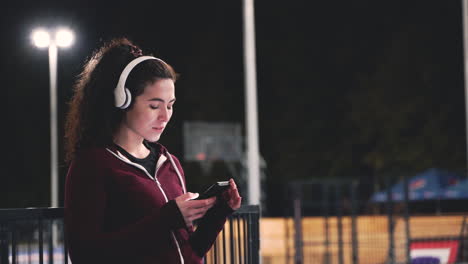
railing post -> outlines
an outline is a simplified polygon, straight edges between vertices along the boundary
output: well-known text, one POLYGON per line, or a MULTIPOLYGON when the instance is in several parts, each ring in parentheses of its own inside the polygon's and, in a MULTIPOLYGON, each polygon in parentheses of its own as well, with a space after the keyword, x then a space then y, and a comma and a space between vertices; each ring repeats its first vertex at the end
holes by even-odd
POLYGON ((222 245, 223 259, 224 263, 227 263, 227 258, 226 254, 227 256, 226 243, 226 231, 224 230, 220 231, 222 232, 222 242, 223 240, 222 245))
POLYGON ((406 175, 404 177, 404 215, 405 231, 406 239, 405 252, 406 262, 410 263, 411 262, 410 251, 410 246, 411 241, 409 217, 409 188, 408 179, 406 175))
POLYGON ((16 264, 17 262, 17 246, 18 248, 17 239, 17 234, 16 227, 14 222, 12 222, 10 226, 11 240, 11 260, 12 264, 16 264))
POLYGON ((325 239, 324 244, 325 250, 324 255, 324 259, 323 263, 329 264, 331 263, 330 248, 330 239, 329 234, 330 236, 329 223, 329 206, 328 202, 329 196, 329 184, 325 182, 323 189, 323 196, 322 203, 324 211, 324 225, 325 239))
POLYGON ((294 212, 294 228, 295 232, 294 234, 295 256, 295 264, 303 264, 303 244, 302 221, 302 208, 301 204, 302 192, 301 185, 294 182, 293 186, 293 192, 294 198, 293 202, 294 202, 293 206, 294 212))
POLYGON ((355 181, 354 180, 350 186, 351 188, 351 221, 352 243, 352 262, 353 264, 357 264, 359 262, 358 259, 358 249, 357 228, 357 199, 356 194, 357 182, 355 181))
POLYGON ((0 264, 8 264, 9 262, 8 256, 9 251, 8 246, 8 234, 7 232, 8 230, 5 223, 0 223, 0 264))
POLYGON ((63 227, 64 236, 63 236, 64 252, 65 264, 68 264, 68 257, 69 259, 68 252, 68 248, 67 239, 64 239, 67 237, 65 225, 63 227))
POLYGON ((260 263, 260 239, 259 224, 261 211, 260 210, 260 206, 257 206, 257 209, 255 213, 253 213, 253 233, 254 237, 252 245, 253 251, 253 263, 260 263))
POLYGON ((40 264, 44 264, 43 259, 43 246, 44 242, 43 231, 43 216, 41 215, 38 221, 38 225, 39 239, 39 262, 40 264))
POLYGON ((390 177, 387 176, 386 180, 387 200, 387 207, 388 225, 389 239, 389 243, 388 262, 391 264, 395 263, 394 240, 394 231, 393 210, 393 197, 392 191, 390 187, 391 186, 390 181, 390 177))
POLYGON ((249 255, 250 253, 248 247, 249 236, 247 227, 248 221, 248 217, 243 216, 243 224, 244 242, 244 262, 242 263, 248 263, 249 255))
POLYGON ((235 243, 234 237, 233 222, 233 217, 231 216, 229 220, 229 227, 230 241, 229 246, 230 244, 230 263, 235 263, 235 256, 234 258, 235 251, 235 247, 234 249, 235 243))
POLYGON ((342 215, 342 202, 341 197, 342 199, 341 189, 341 185, 337 183, 335 184, 336 208, 336 212, 338 235, 338 263, 341 264, 345 263, 344 262, 343 249, 343 236, 342 215))
MULTIPOLYGON (((238 263, 242 263, 242 255, 243 253, 242 248, 242 244, 241 240, 242 236, 241 227, 241 217, 239 216, 237 217, 236 218, 237 222, 237 226, 238 244, 238 263)), ((244 253, 245 255, 245 252, 244 253)))
POLYGON ((51 220, 50 220, 47 226, 48 231, 49 229, 48 236, 48 255, 49 257, 48 262, 49 264, 53 264, 54 262, 54 246, 56 239, 54 239, 54 236, 58 235, 56 233, 57 231, 55 230, 54 223, 53 219, 51 220))

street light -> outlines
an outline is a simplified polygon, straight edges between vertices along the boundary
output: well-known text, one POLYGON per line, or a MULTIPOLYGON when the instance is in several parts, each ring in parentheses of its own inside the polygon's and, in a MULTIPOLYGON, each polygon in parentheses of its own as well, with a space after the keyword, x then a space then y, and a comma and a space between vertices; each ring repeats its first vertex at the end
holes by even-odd
POLYGON ((41 48, 48 48, 49 62, 50 90, 50 143, 51 151, 50 156, 51 164, 51 207, 58 207, 58 144, 57 121, 57 53, 58 47, 66 48, 72 45, 74 40, 74 35, 72 31, 66 28, 59 28, 55 30, 49 30, 42 28, 33 31, 31 37, 36 47, 41 48))

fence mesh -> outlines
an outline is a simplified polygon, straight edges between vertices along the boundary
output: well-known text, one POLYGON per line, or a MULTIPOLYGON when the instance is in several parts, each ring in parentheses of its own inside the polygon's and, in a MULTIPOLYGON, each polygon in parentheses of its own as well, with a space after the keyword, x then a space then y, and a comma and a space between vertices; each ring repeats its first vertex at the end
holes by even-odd
MULTIPOLYGON (((384 195, 391 199, 377 202, 371 200, 366 184, 351 180, 327 180, 305 181, 290 183, 289 194, 293 223, 285 224, 289 230, 283 248, 284 256, 274 256, 266 252, 262 252, 264 263, 351 263, 369 264, 412 263, 468 263, 468 235, 466 219, 468 208, 458 201, 452 200, 443 201, 439 200, 417 201, 410 200, 410 194, 407 190, 402 199, 394 201, 389 190, 394 183, 390 180, 383 184, 379 191, 388 190, 384 195), (458 202, 460 206, 454 206, 458 202)), ((404 188, 409 188, 409 182, 404 178, 404 188)))

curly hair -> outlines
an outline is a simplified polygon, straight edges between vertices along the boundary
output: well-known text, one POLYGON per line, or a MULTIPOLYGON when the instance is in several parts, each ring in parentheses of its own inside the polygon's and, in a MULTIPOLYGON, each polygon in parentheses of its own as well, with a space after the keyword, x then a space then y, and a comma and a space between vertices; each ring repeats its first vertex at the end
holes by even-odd
MULTIPOLYGON (((100 146, 106 146, 112 143, 114 133, 121 123, 125 112, 132 108, 134 100, 127 109, 122 110, 114 106, 114 91, 121 73, 127 64, 135 58, 144 55, 140 48, 126 38, 117 38, 106 43, 96 50, 84 66, 83 71, 79 74, 74 87, 74 94, 69 104, 69 111, 66 118, 65 127, 65 158, 67 162, 72 161, 76 152, 85 147, 100 146)), ((157 60, 147 60, 137 65, 129 75, 125 85, 130 91, 134 99, 143 93, 146 86, 160 79, 172 79, 175 83, 177 76, 170 64, 157 60)))

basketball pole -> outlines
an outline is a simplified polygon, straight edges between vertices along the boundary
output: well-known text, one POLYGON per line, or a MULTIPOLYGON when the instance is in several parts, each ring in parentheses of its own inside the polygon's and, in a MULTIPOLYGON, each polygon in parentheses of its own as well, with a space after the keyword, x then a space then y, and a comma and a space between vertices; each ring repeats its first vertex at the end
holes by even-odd
MULTIPOLYGON (((465 117, 466 139, 465 137, 466 145, 466 149, 467 155, 466 154, 467 161, 466 159, 467 171, 468 169, 468 53, 467 55, 468 49, 468 0, 462 0, 462 10, 463 32, 463 36, 464 58, 464 79, 465 101, 465 117)), ((468 170, 466 173, 466 177, 468 177, 468 170)))
POLYGON ((243 0, 243 7, 244 59, 244 75, 245 95, 246 127, 247 168, 248 174, 247 178, 248 186, 248 203, 252 205, 256 205, 260 204, 260 177, 259 154, 258 131, 258 118, 256 84, 256 68, 255 35, 254 4, 254 0, 243 0))

